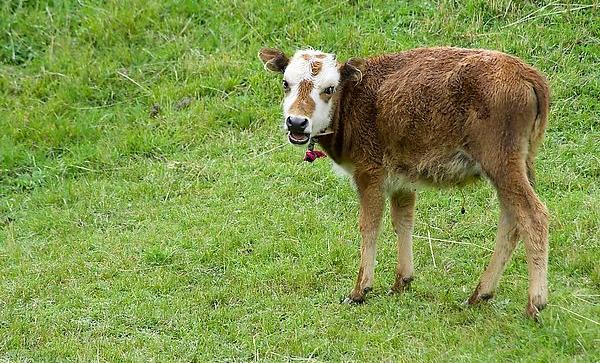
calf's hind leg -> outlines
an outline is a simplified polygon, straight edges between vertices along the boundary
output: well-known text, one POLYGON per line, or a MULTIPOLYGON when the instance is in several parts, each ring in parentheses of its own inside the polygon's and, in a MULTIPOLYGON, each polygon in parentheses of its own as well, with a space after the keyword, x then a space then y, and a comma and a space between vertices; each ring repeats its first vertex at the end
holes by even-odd
POLYGON ((501 209, 494 251, 489 264, 481 277, 478 285, 468 301, 469 304, 474 304, 492 298, 499 282, 506 265, 511 256, 518 241, 518 235, 516 222, 510 211, 505 207, 501 205, 501 209))
POLYGON ((537 318, 539 311, 543 309, 547 303, 547 297, 548 293, 547 280, 548 250, 548 213, 546 208, 536 195, 525 174, 520 178, 520 182, 504 192, 504 199, 515 199, 513 206, 520 234, 523 236, 527 259, 529 281, 528 302, 526 310, 527 315, 533 318, 537 318))
MULTIPOLYGON (((548 229, 548 214, 547 210, 534 191, 528 179, 524 161, 517 156, 513 157, 499 158, 506 161, 496 169, 498 173, 488 173, 496 187, 502 208, 504 213, 514 220, 519 235, 523 238, 526 252, 529 278, 528 301, 526 312, 529 317, 536 318, 540 310, 544 308, 547 302, 548 229)), ((475 292, 475 301, 482 298, 482 294, 492 290, 488 289, 497 281, 493 278, 500 265, 496 260, 500 260, 506 253, 495 251, 489 268, 490 272, 486 271, 482 278, 491 277, 484 287, 487 291, 480 290, 481 284, 475 292)), ((499 231, 503 229, 501 224, 499 231)), ((496 250, 502 249, 497 246, 496 250)), ((512 238, 517 239, 513 234, 512 238)))

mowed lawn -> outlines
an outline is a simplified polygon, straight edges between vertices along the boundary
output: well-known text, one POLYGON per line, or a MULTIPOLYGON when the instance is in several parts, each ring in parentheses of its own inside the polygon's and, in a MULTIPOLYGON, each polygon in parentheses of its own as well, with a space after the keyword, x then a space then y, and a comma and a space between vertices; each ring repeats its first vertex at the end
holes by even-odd
POLYGON ((0 3, 0 362, 59 361, 144 362, 187 361, 571 361, 600 361, 600 6, 589 0, 573 3, 468 0, 405 2, 336 0, 316 2, 288 0, 223 1, 9 0, 0 3), (415 235, 415 280, 409 293, 388 297, 395 266, 395 239, 387 212, 379 243, 375 285, 365 304, 358 306, 339 304, 354 283, 358 267, 358 205, 350 182, 334 174, 328 159, 303 164, 304 149, 289 146, 281 129, 281 79, 265 71, 256 55, 261 46, 280 47, 289 53, 308 46, 337 54, 339 59, 437 45, 498 49, 520 57, 546 74, 553 90, 548 130, 537 160, 538 193, 551 212, 549 278, 551 299, 538 324, 523 315, 527 294, 527 267, 522 243, 509 264, 495 299, 478 307, 463 306, 491 256, 499 208, 493 189, 485 182, 460 190, 424 190, 418 196, 415 235))

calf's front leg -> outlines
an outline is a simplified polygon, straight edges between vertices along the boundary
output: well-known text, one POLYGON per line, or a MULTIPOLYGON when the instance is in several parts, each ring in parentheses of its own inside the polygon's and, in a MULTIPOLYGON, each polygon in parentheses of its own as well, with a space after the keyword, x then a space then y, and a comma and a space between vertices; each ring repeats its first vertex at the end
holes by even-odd
POLYGON ((384 196, 382 186, 383 179, 381 173, 375 173, 371 172, 362 174, 355 176, 355 180, 360 198, 360 211, 359 224, 362 240, 360 254, 360 266, 355 286, 351 292, 348 301, 358 303, 363 302, 366 294, 372 289, 376 254, 376 242, 383 212, 384 200, 384 196))
POLYGON ((393 225, 397 236, 397 261, 395 277, 395 282, 390 291, 392 293, 402 292, 408 289, 413 278, 413 271, 412 235, 414 224, 414 211, 416 195, 415 191, 398 191, 391 196, 391 213, 393 225))

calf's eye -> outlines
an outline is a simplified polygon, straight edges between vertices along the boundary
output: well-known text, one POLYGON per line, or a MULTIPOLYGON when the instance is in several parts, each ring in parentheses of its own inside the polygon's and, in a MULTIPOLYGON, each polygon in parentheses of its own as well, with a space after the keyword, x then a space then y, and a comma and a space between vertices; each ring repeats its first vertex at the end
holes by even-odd
POLYGON ((328 95, 330 95, 334 93, 335 89, 333 86, 332 86, 325 88, 323 92, 328 95))

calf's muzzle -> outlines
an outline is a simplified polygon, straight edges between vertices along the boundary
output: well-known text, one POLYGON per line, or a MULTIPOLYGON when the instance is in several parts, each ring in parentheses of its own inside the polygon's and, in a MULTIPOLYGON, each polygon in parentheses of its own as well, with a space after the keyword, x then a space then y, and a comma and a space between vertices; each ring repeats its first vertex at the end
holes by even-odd
POLYGON ((308 119, 304 117, 294 116, 288 116, 286 119, 286 125, 289 132, 296 134, 301 134, 305 133, 306 128, 308 125, 308 119))

